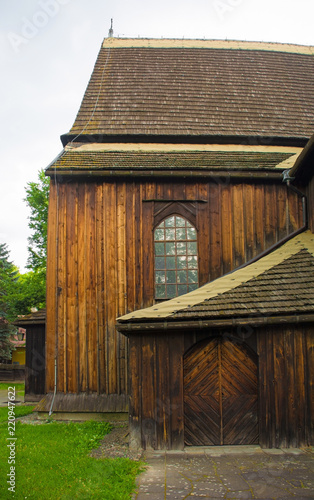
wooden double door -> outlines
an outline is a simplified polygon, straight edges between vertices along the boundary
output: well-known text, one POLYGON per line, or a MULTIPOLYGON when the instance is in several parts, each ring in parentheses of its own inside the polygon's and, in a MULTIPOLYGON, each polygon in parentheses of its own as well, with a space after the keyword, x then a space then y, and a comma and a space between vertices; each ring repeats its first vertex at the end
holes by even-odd
POLYGON ((184 358, 184 420, 185 444, 197 446, 258 444, 258 418, 257 369, 257 356, 245 343, 238 344, 224 338, 214 338, 197 344, 187 352, 184 358))

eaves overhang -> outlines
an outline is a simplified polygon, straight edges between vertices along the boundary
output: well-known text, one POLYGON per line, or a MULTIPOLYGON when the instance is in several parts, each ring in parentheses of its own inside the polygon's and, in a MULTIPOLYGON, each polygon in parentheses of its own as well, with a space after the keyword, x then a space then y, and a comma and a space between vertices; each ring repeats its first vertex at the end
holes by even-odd
POLYGON ((314 133, 307 143, 300 155, 298 156, 294 165, 289 172, 289 176, 298 182, 305 183, 309 181, 314 174, 314 133))
POLYGON ((267 325, 280 325, 306 323, 314 323, 314 314, 308 314, 296 315, 264 316, 232 318, 216 319, 205 319, 186 321, 163 320, 151 322, 118 322, 116 325, 116 329, 121 333, 127 336, 140 333, 144 334, 153 333, 180 332, 180 331, 193 330, 216 329, 228 327, 229 328, 246 326, 259 327, 267 325))
POLYGON ((304 147, 307 143, 309 138, 303 137, 261 136, 263 135, 204 135, 191 134, 187 135, 167 135, 137 134, 131 135, 127 134, 123 135, 112 134, 71 134, 67 133, 60 136, 63 147, 70 143, 110 143, 142 143, 187 144, 237 144, 258 145, 265 146, 269 145, 278 146, 304 147))

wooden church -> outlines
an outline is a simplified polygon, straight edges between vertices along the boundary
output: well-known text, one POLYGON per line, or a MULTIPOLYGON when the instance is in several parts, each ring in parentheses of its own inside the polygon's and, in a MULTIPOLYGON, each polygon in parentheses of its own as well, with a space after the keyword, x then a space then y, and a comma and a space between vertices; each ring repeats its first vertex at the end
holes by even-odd
POLYGON ((313 162, 311 145, 305 148, 313 131, 314 93, 314 48, 280 44, 203 40, 105 39, 103 43, 72 129, 61 137, 64 150, 45 172, 51 179, 48 232, 46 354, 46 395, 41 404, 42 410, 60 412, 87 412, 130 413, 131 446, 158 449, 182 449, 185 445, 258 444, 265 447, 313 445, 313 351, 314 277, 313 162))

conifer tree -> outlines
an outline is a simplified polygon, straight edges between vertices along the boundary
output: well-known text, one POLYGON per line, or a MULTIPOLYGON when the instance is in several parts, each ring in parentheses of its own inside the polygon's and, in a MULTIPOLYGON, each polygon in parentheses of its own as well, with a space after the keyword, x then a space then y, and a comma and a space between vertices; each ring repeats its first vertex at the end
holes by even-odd
POLYGON ((13 295, 14 295, 17 284, 17 271, 14 265, 9 259, 9 251, 6 244, 0 244, 0 358, 5 359, 10 359, 13 346, 10 340, 10 335, 14 332, 14 328, 10 325, 9 321, 14 315, 14 307, 11 300, 13 295))

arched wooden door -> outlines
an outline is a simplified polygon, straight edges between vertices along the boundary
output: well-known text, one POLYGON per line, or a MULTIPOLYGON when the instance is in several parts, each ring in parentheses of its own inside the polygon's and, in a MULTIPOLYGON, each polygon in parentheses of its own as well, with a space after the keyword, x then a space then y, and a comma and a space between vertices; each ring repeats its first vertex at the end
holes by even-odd
POLYGON ((257 384, 257 355, 245 345, 238 345, 228 340, 216 338, 199 343, 186 353, 184 360, 184 396, 185 444, 197 446, 254 444, 258 443, 257 384))

